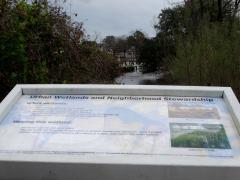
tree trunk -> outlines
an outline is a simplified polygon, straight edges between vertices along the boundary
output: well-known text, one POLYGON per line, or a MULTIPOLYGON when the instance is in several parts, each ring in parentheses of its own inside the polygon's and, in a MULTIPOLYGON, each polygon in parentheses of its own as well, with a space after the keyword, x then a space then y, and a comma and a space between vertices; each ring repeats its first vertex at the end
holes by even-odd
POLYGON ((236 16, 238 12, 239 8, 240 0, 235 0, 233 12, 232 16, 229 23, 229 36, 232 32, 233 26, 235 19, 236 16))
POLYGON ((218 22, 222 22, 223 21, 222 8, 222 0, 218 0, 218 11, 217 20, 218 22))

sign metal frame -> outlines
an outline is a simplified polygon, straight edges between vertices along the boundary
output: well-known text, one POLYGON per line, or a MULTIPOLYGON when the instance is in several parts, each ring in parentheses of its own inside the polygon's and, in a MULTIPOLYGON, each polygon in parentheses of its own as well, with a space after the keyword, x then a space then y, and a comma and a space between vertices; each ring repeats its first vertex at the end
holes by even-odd
MULTIPOLYGON (((32 179, 30 178, 40 179, 46 177, 51 179, 52 175, 50 172, 54 171, 57 176, 61 174, 58 179, 64 179, 71 178, 73 174, 62 174, 62 170, 67 167, 71 168, 70 172, 76 173, 76 177, 84 176, 84 179, 98 179, 101 174, 103 179, 109 179, 109 177, 115 177, 116 180, 124 178, 128 180, 138 179, 142 180, 147 177, 151 180, 154 179, 164 178, 168 180, 183 179, 191 179, 193 174, 200 175, 195 180, 218 178, 218 180, 231 178, 231 180, 239 179, 240 175, 240 154, 237 158, 205 157, 165 155, 160 155, 156 157, 133 155, 128 156, 96 155, 82 155, 40 154, 37 155, 33 154, 0 154, 0 179, 12 177, 21 177, 25 179, 32 179), (25 167, 23 171, 31 170, 30 175, 23 175, 21 170, 22 164, 25 167), (78 168, 89 173, 82 173, 78 174, 78 168), (125 174, 123 171, 136 174, 135 175, 125 174), (35 170, 37 165, 41 169, 38 171, 35 170), (95 175, 89 172, 95 170, 95 175), (10 173, 15 173, 15 175, 10 175, 10 173), (40 177, 35 178, 36 174, 40 177), (104 171, 112 171, 107 173, 104 171)), ((211 87, 189 86, 171 86, 117 85, 57 85, 16 85, 14 88, 0 104, 0 123, 22 95, 121 95, 144 96, 165 96, 200 97, 207 97, 222 98, 227 106, 239 134, 240 136, 240 105, 235 95, 230 87, 211 87)))

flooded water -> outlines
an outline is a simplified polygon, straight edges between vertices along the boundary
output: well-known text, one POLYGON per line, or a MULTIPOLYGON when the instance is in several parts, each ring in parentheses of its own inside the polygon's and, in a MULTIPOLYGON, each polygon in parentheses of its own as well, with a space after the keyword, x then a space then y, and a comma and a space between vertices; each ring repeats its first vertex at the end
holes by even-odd
POLYGON ((144 74, 140 72, 129 72, 131 73, 126 73, 119 77, 115 79, 116 83, 118 84, 135 85, 150 85, 157 84, 157 79, 161 78, 159 73, 148 73, 144 74))

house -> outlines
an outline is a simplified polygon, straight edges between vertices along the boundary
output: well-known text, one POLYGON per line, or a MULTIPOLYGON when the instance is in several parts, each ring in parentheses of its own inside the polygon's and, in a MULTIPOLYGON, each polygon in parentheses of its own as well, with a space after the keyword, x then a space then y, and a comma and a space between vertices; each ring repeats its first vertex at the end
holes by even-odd
POLYGON ((124 52, 120 52, 115 54, 115 56, 120 64, 121 67, 134 67, 134 71, 139 71, 139 65, 137 64, 136 51, 134 47, 131 47, 131 48, 124 52))

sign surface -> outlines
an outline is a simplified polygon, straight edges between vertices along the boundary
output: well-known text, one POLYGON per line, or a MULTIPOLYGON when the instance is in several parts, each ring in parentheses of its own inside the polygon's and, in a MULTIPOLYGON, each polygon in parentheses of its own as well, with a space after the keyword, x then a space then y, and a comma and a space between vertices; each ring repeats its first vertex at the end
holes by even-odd
POLYGON ((23 95, 0 124, 0 152, 9 153, 53 154, 108 154, 121 155, 125 154, 144 155, 175 155, 198 156, 225 157, 232 157, 236 155, 239 148, 238 135, 230 115, 222 98, 194 97, 175 97, 153 96, 118 96, 106 95, 102 96, 84 95, 41 95, 37 96, 27 95, 23 95))

